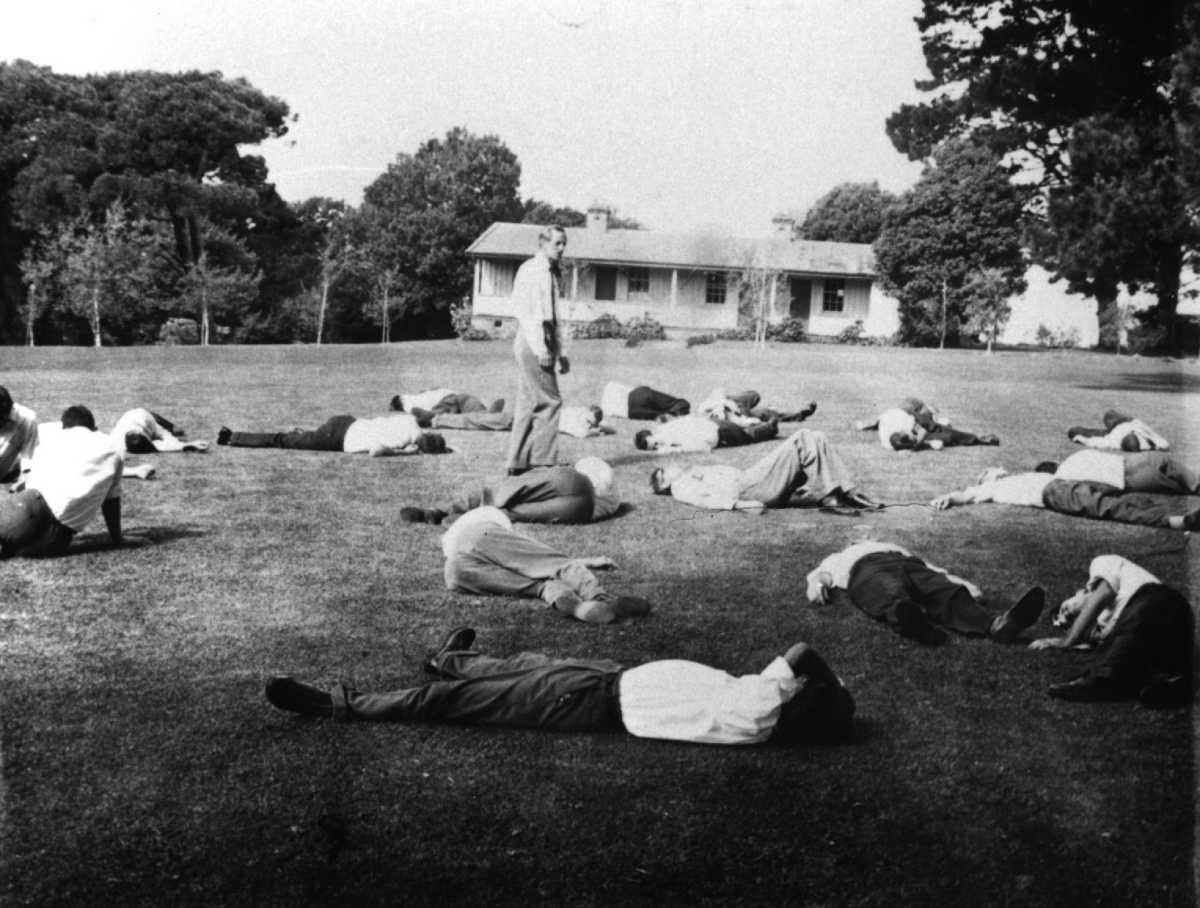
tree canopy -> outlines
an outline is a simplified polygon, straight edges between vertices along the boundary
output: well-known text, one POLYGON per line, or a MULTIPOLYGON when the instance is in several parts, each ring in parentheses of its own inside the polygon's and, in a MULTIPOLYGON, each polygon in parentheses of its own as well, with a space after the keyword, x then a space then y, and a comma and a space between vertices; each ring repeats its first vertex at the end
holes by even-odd
POLYGON ((873 243, 878 236, 882 226, 884 209, 895 200, 895 196, 881 189, 877 181, 867 183, 841 183, 819 199, 807 213, 797 232, 800 239, 854 243, 873 243))

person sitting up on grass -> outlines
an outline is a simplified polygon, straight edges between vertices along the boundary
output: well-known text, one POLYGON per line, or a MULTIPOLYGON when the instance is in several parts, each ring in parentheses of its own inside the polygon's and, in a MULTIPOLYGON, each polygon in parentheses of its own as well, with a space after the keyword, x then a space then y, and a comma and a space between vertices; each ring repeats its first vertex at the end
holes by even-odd
POLYGON ((615 514, 621 503, 611 466, 599 458, 590 456, 581 459, 574 466, 538 467, 518 476, 511 476, 494 485, 486 485, 449 504, 445 509, 409 507, 401 507, 400 516, 405 522, 440 524, 448 518, 452 520, 477 507, 496 506, 513 522, 581 524, 600 521, 615 514))
POLYGON ((1200 494, 1200 474, 1169 453, 1159 450, 1123 454, 1099 450, 1085 450, 1072 453, 1060 463, 1045 461, 1036 465, 1035 472, 1052 474, 1056 479, 1102 483, 1126 491, 1181 495, 1200 494))
POLYGON ((611 381, 606 384, 601 396, 600 406, 610 417, 649 421, 689 415, 691 407, 688 401, 646 386, 633 386, 611 381))
POLYGON ((744 471, 730 465, 716 464, 689 466, 672 465, 654 469, 649 479, 654 494, 670 495, 681 502, 708 509, 749 510, 786 507, 813 479, 823 491, 822 507, 878 509, 882 506, 855 490, 856 485, 848 468, 822 431, 800 429, 744 471))
POLYGON ((996 435, 978 435, 952 428, 944 417, 940 417, 920 399, 907 398, 896 407, 884 411, 873 421, 859 421, 854 426, 860 430, 877 430, 881 445, 886 449, 899 451, 940 450, 946 447, 979 445, 998 446, 1000 442, 996 435))
POLYGON ((115 447, 128 453, 142 454, 190 451, 201 452, 208 450, 208 441, 185 440, 183 430, 162 416, 144 408, 135 408, 125 412, 117 421, 109 434, 115 447))
POLYGON ((749 390, 730 394, 721 388, 716 388, 697 406, 700 413, 718 421, 728 421, 745 428, 769 421, 784 422, 803 422, 817 410, 817 402, 810 402, 798 409, 784 410, 760 405, 761 397, 757 391, 749 390))
MULTIPOLYGON (((506 432, 511 431, 513 423, 513 412, 509 410, 430 413, 422 410, 417 410, 412 413, 422 427, 437 429, 495 431, 506 432)), ((569 406, 561 408, 558 427, 558 432, 578 438, 584 438, 616 433, 614 429, 603 423, 604 413, 600 406, 569 406)))
POLYGON ((1192 701, 1194 619, 1190 604, 1178 591, 1160 582, 1158 578, 1124 557, 1108 553, 1092 560, 1086 585, 1062 603, 1053 623, 1070 628, 1064 636, 1037 639, 1029 645, 1035 649, 1095 648, 1084 671, 1068 681, 1050 686, 1049 696, 1073 701, 1106 701, 1137 698, 1147 708, 1183 707, 1192 701))
POLYGON ((442 545, 445 556, 444 579, 448 589, 474 594, 540 598, 561 614, 591 623, 607 624, 627 618, 642 617, 650 612, 652 604, 638 597, 612 595, 603 588, 591 569, 605 569, 615 567, 609 557, 570 558, 537 540, 514 531, 511 520, 497 507, 485 506, 471 510, 458 519, 443 536, 442 545))
POLYGON ((1067 430, 1068 437, 1074 442, 1091 448, 1132 452, 1154 450, 1169 450, 1169 442, 1143 421, 1126 415, 1114 410, 1109 410, 1103 416, 1104 428, 1090 428, 1074 426, 1067 430))
POLYGON ((8 484, 18 481, 23 470, 28 469, 38 442, 38 427, 35 411, 14 402, 8 389, 0 385, 0 484, 8 484))
POLYGON ((269 679, 265 697, 274 707, 306 716, 348 721, 452 723, 565 732, 626 732, 634 737, 719 745, 837 743, 852 740, 855 701, 842 681, 813 647, 797 642, 759 673, 739 676, 696 662, 682 659, 658 660, 627 668, 608 659, 561 659, 530 652, 499 659, 475 650, 476 632, 465 627, 452 630, 424 667, 437 678, 419 686, 382 693, 367 693, 339 684, 329 692, 284 676, 269 679))
POLYGON ((489 406, 484 404, 482 400, 474 395, 457 392, 447 388, 440 388, 411 394, 399 394, 392 397, 388 408, 393 412, 426 413, 430 415, 443 414, 456 414, 482 412, 501 412, 505 407, 505 400, 499 397, 489 406))
POLYGON ((687 415, 658 424, 654 429, 642 429, 635 433, 634 444, 637 449, 669 453, 707 452, 719 447, 731 447, 752 444, 778 437, 778 424, 776 420, 750 425, 744 428, 730 421, 718 421, 702 415, 687 415))
POLYGON ((7 494, 0 495, 0 557, 53 557, 65 554, 73 537, 99 514, 103 516, 114 546, 123 545, 121 522, 121 482, 123 471, 123 455, 113 447, 107 435, 96 432, 94 416, 87 407, 71 406, 62 413, 62 430, 40 441, 27 473, 7 494))
POLYGON ((890 626, 902 636, 920 643, 939 644, 947 641, 946 629, 965 635, 986 636, 996 642, 1013 643, 1019 634, 1038 620, 1046 601, 1043 588, 1033 587, 1005 612, 996 614, 981 606, 982 592, 977 586, 927 562, 897 544, 866 540, 829 555, 807 577, 807 599, 812 603, 826 604, 843 595, 866 615, 890 626))
POLYGON ((1002 468, 990 468, 981 474, 974 485, 935 497, 929 504, 937 511, 955 506, 989 502, 1047 509, 1069 515, 1108 520, 1154 527, 1190 530, 1200 527, 1200 507, 1180 515, 1171 513, 1170 503, 1157 495, 1127 490, 1102 482, 1058 478, 1050 472, 1030 472, 1010 474, 1002 468))
POLYGON ((334 416, 313 431, 297 429, 273 433, 234 432, 226 426, 219 429, 217 444, 238 447, 279 448, 300 450, 339 451, 347 453, 368 453, 373 457, 424 453, 441 454, 447 451, 444 438, 440 434, 422 431, 412 414, 396 412, 382 417, 359 419, 349 415, 334 416))

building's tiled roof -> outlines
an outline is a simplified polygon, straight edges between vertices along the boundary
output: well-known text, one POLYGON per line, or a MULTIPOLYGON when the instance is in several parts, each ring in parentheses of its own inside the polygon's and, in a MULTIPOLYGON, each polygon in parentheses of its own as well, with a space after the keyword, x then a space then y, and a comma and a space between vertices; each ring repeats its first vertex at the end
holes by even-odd
MULTIPOLYGON (((672 234, 653 231, 577 227, 566 229, 568 240, 566 258, 608 264, 647 265, 714 270, 741 270, 752 267, 785 272, 874 276, 874 260, 871 245, 863 244, 789 240, 781 236, 752 239, 710 234, 672 234)), ((505 257, 526 258, 536 252, 539 227, 535 225, 495 222, 471 244, 466 254, 477 257, 505 257)))

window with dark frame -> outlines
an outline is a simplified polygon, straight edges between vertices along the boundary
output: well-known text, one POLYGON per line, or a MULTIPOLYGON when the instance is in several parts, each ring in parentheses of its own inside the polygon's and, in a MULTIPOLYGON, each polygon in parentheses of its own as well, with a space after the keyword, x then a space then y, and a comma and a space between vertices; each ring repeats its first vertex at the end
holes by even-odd
POLYGON ((648 294, 650 289, 650 273, 649 268, 637 267, 632 267, 628 269, 627 278, 627 292, 629 295, 640 294, 648 294))
POLYGON ((705 304, 722 304, 726 303, 727 285, 727 278, 725 272, 706 272, 705 304))
POLYGON ((823 294, 823 311, 839 313, 844 311, 845 299, 845 279, 840 279, 829 278, 824 281, 823 294))

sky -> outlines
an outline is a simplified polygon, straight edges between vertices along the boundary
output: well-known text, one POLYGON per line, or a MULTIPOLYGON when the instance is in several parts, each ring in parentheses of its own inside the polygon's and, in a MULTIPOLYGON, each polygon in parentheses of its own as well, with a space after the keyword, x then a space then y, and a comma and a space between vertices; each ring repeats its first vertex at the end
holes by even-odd
POLYGON ((457 126, 500 137, 522 165, 521 195, 580 209, 600 202, 652 229, 682 231, 718 229, 749 236, 767 231, 776 214, 802 215, 823 194, 841 182, 874 180, 893 192, 912 186, 921 169, 894 150, 884 132, 885 118, 901 104, 921 98, 913 83, 926 75, 915 22, 920 0, 510 0, 108 0, 34 0, 6 9, 0 37, 0 60, 26 59, 71 74, 143 69, 220 71, 285 100, 298 118, 285 137, 257 146, 281 195, 290 202, 321 194, 359 204, 362 191, 396 157, 457 126))

